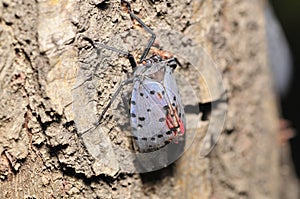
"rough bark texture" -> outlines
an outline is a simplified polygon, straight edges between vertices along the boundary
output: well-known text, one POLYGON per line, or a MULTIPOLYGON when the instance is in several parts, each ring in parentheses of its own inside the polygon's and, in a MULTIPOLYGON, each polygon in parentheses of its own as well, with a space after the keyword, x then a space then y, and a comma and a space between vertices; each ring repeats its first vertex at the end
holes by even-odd
MULTIPOLYGON (((200 46, 211 57, 221 74, 227 92, 228 104, 227 118, 221 138, 213 151, 204 158, 200 158, 200 141, 210 125, 210 120, 201 121, 201 127, 197 129, 196 138, 181 158, 169 167, 154 172, 143 174, 128 174, 122 172, 122 162, 118 158, 123 156, 116 152, 115 145, 125 147, 129 145, 122 137, 122 133, 110 123, 105 124, 105 130, 93 135, 86 134, 79 136, 76 132, 83 131, 97 120, 97 115, 104 106, 120 81, 131 69, 126 59, 115 57, 116 67, 107 66, 103 69, 103 60, 80 39, 80 35, 86 35, 92 38, 126 50, 132 50, 136 57, 142 52, 131 46, 139 46, 142 50, 146 40, 132 39, 122 45, 123 40, 131 30, 139 30, 130 34, 135 37, 136 32, 146 35, 130 18, 118 1, 101 0, 69 1, 1 0, 0 11, 0 94, 0 198, 188 198, 298 198, 299 190, 288 161, 289 153, 279 142, 278 114, 276 100, 274 96, 266 52, 264 9, 265 4, 258 0, 190 0, 132 1, 132 9, 141 18, 154 30, 165 29, 181 34, 181 40, 169 46, 165 40, 161 41, 166 49, 171 48, 174 54, 183 56, 194 65, 212 64, 192 55, 194 43, 200 46), (97 82, 99 88, 93 88, 94 84, 82 86, 95 68, 89 66, 100 66, 97 82), (96 97, 98 102, 88 103, 96 97), (183 53, 190 47, 191 53, 183 53), (94 141, 98 145, 87 146, 94 141)), ((203 71, 204 79, 196 79, 201 95, 199 102, 208 104, 221 98, 221 93, 210 77, 215 75, 205 72, 205 65, 198 68, 203 71)), ((216 109, 222 109, 217 102, 216 109)), ((192 74, 191 70, 183 73, 192 74)), ((158 31, 159 36, 164 31, 158 31)))

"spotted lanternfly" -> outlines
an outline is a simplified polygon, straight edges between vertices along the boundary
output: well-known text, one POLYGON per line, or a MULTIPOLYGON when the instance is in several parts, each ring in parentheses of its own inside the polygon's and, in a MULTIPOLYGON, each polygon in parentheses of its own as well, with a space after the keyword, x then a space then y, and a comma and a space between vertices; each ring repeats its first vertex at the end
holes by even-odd
POLYGON ((97 43, 86 37, 83 38, 87 40, 94 46, 100 46, 118 53, 128 58, 133 69, 134 70, 133 77, 122 82, 110 101, 101 114, 98 123, 100 123, 104 115, 123 87, 129 83, 133 83, 133 87, 131 96, 130 113, 131 126, 132 130, 132 135, 135 145, 140 152, 147 152, 156 150, 170 143, 176 143, 182 140, 185 130, 185 119, 184 110, 174 76, 174 71, 179 63, 171 54, 164 51, 155 51, 151 57, 146 58, 154 42, 156 37, 155 33, 138 18, 131 10, 130 3, 124 0, 120 1, 125 4, 131 17, 137 21, 147 32, 151 34, 151 38, 148 43, 146 48, 143 53, 138 64, 130 53, 102 44, 97 43))
POLYGON ((173 73, 177 65, 177 64, 174 58, 165 59, 160 55, 157 54, 145 60, 139 65, 134 73, 132 97, 131 98, 131 106, 130 110, 131 116, 131 124, 133 137, 137 146, 140 151, 146 151, 158 149, 170 142, 177 142, 179 137, 181 137, 185 132, 185 123, 184 112, 179 93, 178 91, 173 73))

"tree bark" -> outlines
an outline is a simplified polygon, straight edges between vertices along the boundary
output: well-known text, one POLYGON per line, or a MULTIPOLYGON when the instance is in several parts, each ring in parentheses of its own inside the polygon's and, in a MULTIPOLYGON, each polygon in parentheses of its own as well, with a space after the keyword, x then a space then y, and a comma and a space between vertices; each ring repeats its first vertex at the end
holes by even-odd
MULTIPOLYGON (((119 148, 130 148, 131 141, 125 138, 124 131, 117 128, 114 119, 120 113, 108 111, 104 124, 93 131, 87 130, 97 122, 99 115, 121 82, 129 76, 132 71, 127 60, 110 51, 103 51, 91 47, 90 43, 84 40, 83 36, 132 53, 138 60, 149 36, 129 15, 119 1, 101 0, 75 1, 65 1, 3 0, 1 4, 0 89, 1 93, 0 114, 0 194, 1 198, 196 198, 299 198, 299 187, 291 167, 287 147, 279 143, 279 115, 268 64, 267 55, 264 12, 265 2, 257 0, 226 0, 218 1, 186 0, 132 1, 131 6, 135 14, 143 20, 158 36, 157 40, 164 50, 170 50, 186 67, 176 69, 184 78, 181 82, 190 82, 200 104, 201 121, 193 120, 187 110, 187 121, 195 121, 187 123, 185 150, 181 158, 164 168, 147 173, 131 173, 130 157, 119 148), (217 140, 222 129, 222 134, 215 148, 210 151, 217 140), (199 77, 193 70, 201 71, 199 77)), ((189 101, 190 89, 179 89, 185 102, 189 101)))

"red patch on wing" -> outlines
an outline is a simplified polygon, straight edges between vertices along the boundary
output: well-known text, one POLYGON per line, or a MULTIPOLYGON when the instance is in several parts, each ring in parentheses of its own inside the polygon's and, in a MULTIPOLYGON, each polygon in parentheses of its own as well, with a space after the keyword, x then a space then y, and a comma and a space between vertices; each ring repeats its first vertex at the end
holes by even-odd
POLYGON ((174 136, 176 137, 178 133, 178 129, 179 131, 180 136, 184 135, 185 132, 184 127, 183 121, 179 118, 176 110, 171 106, 168 106, 173 110, 169 111, 169 109, 166 118, 166 124, 170 130, 174 132, 174 136), (171 113, 172 111, 173 115, 171 113))

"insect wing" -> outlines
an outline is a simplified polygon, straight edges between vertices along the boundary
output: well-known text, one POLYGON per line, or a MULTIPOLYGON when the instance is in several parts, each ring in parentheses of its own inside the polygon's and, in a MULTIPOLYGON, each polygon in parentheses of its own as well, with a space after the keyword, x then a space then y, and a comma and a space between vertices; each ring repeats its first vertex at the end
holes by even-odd
POLYGON ((141 82, 139 81, 135 82, 132 94, 131 105, 131 121, 132 131, 133 137, 137 146, 140 151, 149 151, 154 150, 163 146, 166 139, 169 139, 164 135, 168 130, 168 129, 165 123, 166 111, 162 108, 167 105, 167 101, 162 97, 165 92, 163 86, 159 83, 150 79, 146 79, 141 82))
POLYGON ((174 133, 167 124, 167 116, 169 111, 169 107, 173 105, 177 112, 181 122, 182 128, 184 128, 184 113, 179 94, 173 74, 173 72, 171 68, 167 66, 167 70, 164 71, 164 77, 163 82, 159 82, 150 78, 147 78, 142 81, 139 80, 134 83, 131 102, 131 122, 133 137, 135 139, 135 143, 140 151, 151 151, 162 147, 171 141, 177 141, 176 133, 174 133))
POLYGON ((185 132, 185 128, 186 124, 185 117, 184 109, 176 82, 174 75, 174 69, 168 66, 166 66, 166 70, 164 79, 164 83, 166 90, 168 98, 168 103, 174 108, 179 119, 180 130, 179 134, 184 134, 185 132))

